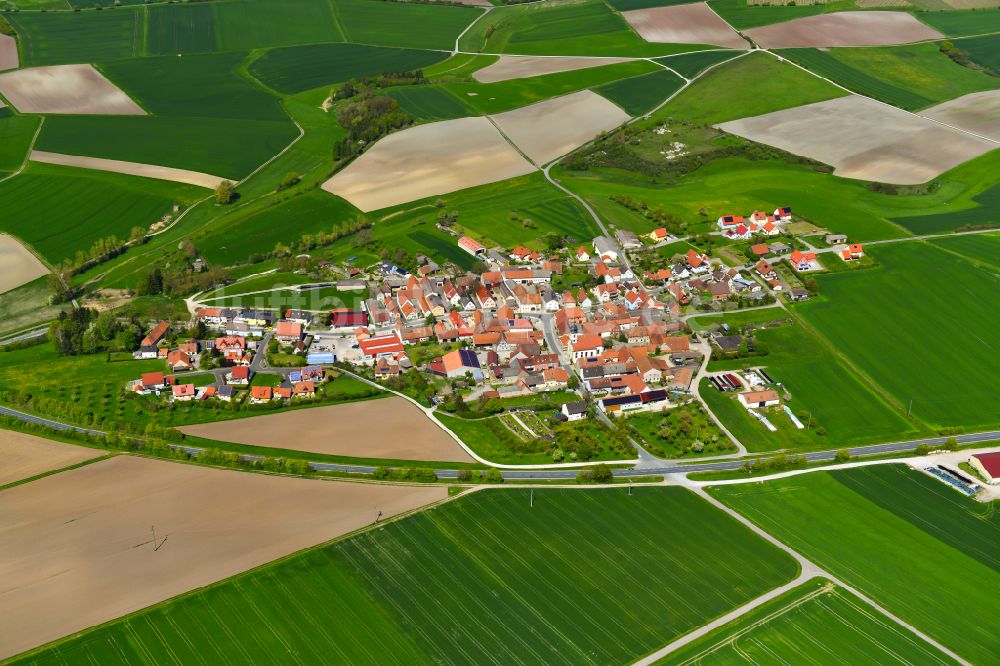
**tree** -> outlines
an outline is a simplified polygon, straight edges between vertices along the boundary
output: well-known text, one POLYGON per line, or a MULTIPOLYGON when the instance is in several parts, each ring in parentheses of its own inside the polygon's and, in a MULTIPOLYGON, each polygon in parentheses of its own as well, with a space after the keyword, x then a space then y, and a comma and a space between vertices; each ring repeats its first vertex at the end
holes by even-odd
POLYGON ((490 468, 482 477, 486 483, 499 484, 504 482, 504 479, 500 470, 494 468, 490 468))
POLYGON ((594 467, 592 471, 592 480, 596 483, 613 483, 613 476, 611 468, 607 464, 601 463, 594 467))
POLYGON ((850 461, 851 455, 848 449, 841 449, 837 451, 834 460, 838 463, 844 463, 850 461))
POLYGON ((235 194, 234 190, 235 184, 228 180, 223 180, 215 187, 215 197, 218 204, 223 204, 223 205, 231 203, 234 199, 235 194))
POLYGON ((949 451, 957 451, 959 448, 959 444, 956 437, 952 436, 953 437, 949 437, 944 447, 949 451))
POLYGON ((924 456, 930 453, 930 449, 929 445, 924 444, 916 446, 915 451, 916 455, 920 456, 924 456))

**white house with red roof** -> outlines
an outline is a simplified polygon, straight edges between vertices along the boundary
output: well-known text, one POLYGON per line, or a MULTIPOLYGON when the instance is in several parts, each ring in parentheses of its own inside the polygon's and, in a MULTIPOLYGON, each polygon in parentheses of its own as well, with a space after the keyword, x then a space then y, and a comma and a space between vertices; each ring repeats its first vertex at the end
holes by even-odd
POLYGON ((461 236, 457 242, 458 246, 463 250, 476 257, 480 256, 486 252, 486 247, 468 236, 461 236))
POLYGON ((983 453, 973 454, 969 459, 969 464, 978 472, 992 485, 996 485, 1000 484, 1000 452, 983 453))

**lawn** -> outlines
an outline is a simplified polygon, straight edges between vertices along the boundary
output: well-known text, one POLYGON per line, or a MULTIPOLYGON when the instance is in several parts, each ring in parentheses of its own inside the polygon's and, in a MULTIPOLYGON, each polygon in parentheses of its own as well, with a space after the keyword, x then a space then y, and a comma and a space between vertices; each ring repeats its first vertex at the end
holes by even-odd
POLYGON ((1000 639, 992 628, 992 620, 1000 610, 1000 601, 994 593, 1000 586, 1000 551, 995 547, 1000 535, 1000 515, 988 504, 980 504, 931 477, 901 465, 880 465, 833 472, 817 472, 760 483, 712 487, 709 492, 814 562, 973 663, 991 663, 1000 649, 1000 639), (891 561, 891 566, 872 565, 891 561))
POLYGON ((40 118, 36 116, 23 116, 14 114, 9 108, 0 108, 0 172, 12 172, 17 170, 23 163, 30 149, 31 143, 40 122, 40 118))
MULTIPOLYGON (((367 295, 367 291, 361 290, 342 291, 334 287, 321 288, 301 291, 297 290, 278 290, 267 292, 207 299, 200 298, 208 307, 235 307, 269 309, 283 311, 287 309, 301 309, 309 311, 326 311, 338 307, 358 308, 367 295)), ((232 293, 243 288, 238 285, 229 289, 232 293)))
POLYGON ((835 81, 858 93, 910 110, 916 110, 971 93, 1000 87, 1000 79, 957 64, 940 51, 936 43, 922 43, 911 45, 879 48, 803 49, 785 49, 780 53, 819 74, 835 81))
POLYGON ((656 59, 657 62, 669 67, 686 78, 692 78, 707 68, 725 61, 734 57, 740 53, 734 50, 716 49, 665 57, 656 59))
POLYGON ((110 11, 39 13, 33 12, 5 13, 4 17, 18 32, 22 66, 34 66, 70 63, 101 62, 139 56, 143 55, 144 15, 142 8, 121 8, 110 11))
MULTIPOLYGON (((817 423, 814 429, 797 429, 783 413, 775 413, 772 422, 780 429, 776 432, 769 431, 736 402, 735 393, 720 393, 709 383, 702 384, 702 394, 713 408, 719 407, 719 417, 751 451, 767 451, 785 448, 833 448, 839 446, 913 438, 922 432, 915 424, 908 422, 901 411, 890 406, 863 377, 859 377, 835 355, 837 350, 830 348, 801 324, 794 321, 782 326, 755 330, 756 343, 769 349, 769 355, 742 359, 709 362, 709 371, 738 370, 748 366, 763 366, 769 374, 789 395, 783 401, 804 423, 810 415, 817 423), (825 436, 817 435, 820 427, 826 432, 825 436), (732 405, 721 405, 724 400, 732 405)), ((757 312, 760 321, 770 321, 784 314, 777 310, 757 312)), ((733 329, 738 329, 736 321, 725 318, 710 318, 704 322, 728 322, 733 329)))
POLYGON ((685 82, 676 74, 668 70, 661 70, 656 72, 621 80, 595 88, 596 92, 609 99, 632 116, 638 116, 648 112, 663 102, 680 88, 685 82))
POLYGON ((32 163, 22 174, 0 184, 0 230, 11 233, 31 245, 51 263, 74 257, 77 251, 89 249, 96 240, 113 235, 126 240, 135 226, 146 228, 171 211, 173 204, 186 205, 204 196, 205 189, 170 182, 75 168, 32 163))
POLYGON ((360 213, 343 199, 317 189, 296 194, 265 207, 237 213, 222 223, 213 225, 203 234, 193 240, 208 261, 228 265, 248 260, 253 255, 261 255, 273 251, 277 242, 292 247, 304 235, 319 232, 327 233, 353 219, 360 213))
POLYGON ((35 146, 39 150, 152 164, 202 172, 238 181, 283 149, 298 135, 297 129, 287 120, 268 120, 210 117, 193 118, 168 116, 49 116, 35 146))
POLYGON ((105 664, 133 662, 168 648, 177 661, 218 661, 238 653, 247 661, 279 662, 287 658, 289 649, 303 662, 398 663, 542 662, 547 663, 621 663, 634 660, 678 636, 792 578, 797 570, 793 560, 690 492, 682 489, 635 487, 629 496, 627 489, 581 491, 546 489, 493 490, 476 493, 328 546, 313 549, 72 638, 26 659, 23 663, 94 660, 105 664), (738 562, 724 553, 739 552, 738 562))
POLYGON ((491 11, 489 17, 476 23, 460 40, 460 46, 463 51, 539 55, 577 55, 650 57, 708 48, 701 45, 656 44, 645 42, 632 30, 622 16, 614 11, 605 3, 595 0, 586 0, 582 2, 560 2, 501 6, 491 11))
POLYGON ((421 69, 444 60, 448 56, 442 52, 372 46, 357 44, 315 44, 269 50, 250 64, 249 72, 267 86, 282 93, 292 94, 326 85, 337 84, 353 78, 360 78, 390 71, 403 71, 421 69))
POLYGON ((1000 418, 993 403, 992 381, 1000 369, 1000 360, 994 332, 1000 325, 1000 311, 985 305, 993 301, 999 274, 924 243, 902 243, 872 250, 881 268, 817 277, 822 298, 796 306, 802 317, 843 354, 889 392, 899 405, 912 406, 912 414, 934 427, 956 427, 971 430, 990 428, 1000 424, 1000 418), (938 342, 928 345, 930 338, 938 342))
POLYGON ((761 115, 775 111, 843 96, 847 93, 820 79, 812 76, 791 64, 764 53, 753 53, 715 68, 692 84, 657 113, 656 117, 684 119, 706 124, 716 124, 745 117, 761 115), (732 99, 740 99, 740 104, 733 104, 732 99))
POLYGON ((864 663, 953 664, 952 660, 911 632, 883 615, 851 593, 822 578, 815 578, 673 652, 658 663, 668 665, 707 663, 727 665, 752 664, 756 665, 798 663, 825 664, 864 663))

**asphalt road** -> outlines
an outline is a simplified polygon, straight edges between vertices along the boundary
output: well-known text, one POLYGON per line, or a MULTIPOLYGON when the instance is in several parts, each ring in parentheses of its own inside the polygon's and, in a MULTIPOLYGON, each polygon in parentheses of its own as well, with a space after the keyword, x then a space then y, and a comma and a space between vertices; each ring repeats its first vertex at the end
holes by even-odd
MULTIPOLYGON (((729 471, 738 469, 742 464, 742 457, 722 461, 688 464, 669 463, 660 467, 644 467, 637 472, 646 475, 659 475, 706 471, 729 471)), ((921 445, 940 446, 947 442, 948 437, 927 438, 848 448, 852 456, 872 455, 910 451, 921 445)), ((103 431, 74 426, 6 407, 0 406, 0 414, 11 416, 27 422, 39 424, 61 430, 68 430, 103 436, 103 431)), ((560 470, 501 470, 505 479, 569 479, 577 477, 578 469, 560 470)), ((311 466, 318 471, 333 471, 357 473, 370 473, 376 470, 374 466, 311 462, 311 466)), ((960 444, 972 444, 989 441, 1000 440, 1000 429, 954 436, 960 444)), ((810 462, 819 462, 833 460, 839 449, 801 454, 810 462)), ((439 478, 452 479, 457 477, 457 469, 434 470, 439 478)), ((635 468, 612 470, 615 476, 637 476, 635 468)), ((190 453, 196 454, 203 450, 196 447, 178 446, 190 453)), ((260 456, 242 456, 246 460, 260 459, 260 456)))

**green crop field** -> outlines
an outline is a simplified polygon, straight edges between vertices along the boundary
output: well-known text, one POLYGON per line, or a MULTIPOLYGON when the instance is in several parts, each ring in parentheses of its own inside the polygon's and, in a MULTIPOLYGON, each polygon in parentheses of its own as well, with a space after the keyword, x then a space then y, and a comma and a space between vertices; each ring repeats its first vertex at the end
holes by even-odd
POLYGON ((753 53, 717 67, 693 83, 656 114, 657 117, 675 117, 707 124, 716 124, 749 116, 753 116, 842 96, 847 93, 824 81, 812 76, 789 63, 780 62, 772 56, 762 53, 753 53), (741 100, 739 104, 732 103, 733 98, 741 100))
POLYGON ((597 87, 595 91, 614 102, 632 116, 638 116, 650 111, 680 89, 684 82, 678 75, 668 70, 660 71, 623 80, 597 87))
POLYGON ((238 71, 247 57, 245 53, 226 53, 221 54, 156 57, 121 61, 103 64, 101 68, 107 76, 152 114, 193 118, 204 117, 282 121, 291 127, 291 123, 276 97, 266 92, 238 71))
POLYGON ((659 662, 664 665, 714 664, 729 665, 751 664, 755 665, 799 663, 824 664, 873 664, 897 662, 911 664, 953 664, 952 660, 907 629, 894 622, 851 593, 821 578, 815 578, 746 614, 742 617, 682 647, 659 662))
POLYGON ((39 150, 153 164, 197 171, 235 180, 239 180, 286 147, 299 133, 289 121, 217 118, 211 117, 191 118, 167 116, 60 116, 47 118, 36 145, 39 150))
POLYGON ((359 212, 344 200, 317 189, 292 197, 285 201, 257 210, 249 215, 238 215, 224 225, 214 225, 204 237, 195 238, 195 242, 207 260, 225 265, 247 260, 251 255, 271 252, 277 243, 294 244, 302 235, 330 231, 355 217, 359 212))
POLYGON ((213 15, 215 4, 203 3, 187 3, 183 4, 159 4, 148 7, 146 11, 146 48, 149 54, 171 55, 214 52, 217 46, 213 15))
POLYGON ((404 71, 424 68, 444 60, 447 56, 442 52, 370 46, 357 44, 316 44, 312 45, 282 48, 268 51, 251 63, 249 72, 267 86, 282 93, 292 94, 323 86, 389 71, 404 71))
POLYGON ((1000 10, 986 10, 946 11, 921 12, 916 15, 920 20, 947 35, 954 37, 969 35, 978 35, 993 32, 1000 31, 1000 10))
MULTIPOLYGON (((282 312, 290 308, 318 312, 343 307, 356 309, 367 296, 367 291, 361 290, 342 291, 333 286, 306 290, 281 289, 268 292, 213 298, 198 298, 210 307, 234 307, 268 309, 278 310, 282 312)), ((229 292, 236 293, 242 289, 238 284, 228 289, 229 292)))
POLYGON ((1000 272, 1000 231, 995 233, 956 236, 937 239, 931 241, 932 244, 950 252, 955 252, 971 259, 976 262, 985 262, 1000 272))
POLYGON ((482 114, 497 113, 554 97, 652 72, 665 71, 646 61, 640 60, 541 76, 490 83, 480 83, 471 79, 464 81, 450 81, 439 85, 482 114))
POLYGON ((652 44, 644 41, 631 29, 623 18, 602 1, 586 0, 582 2, 527 4, 497 7, 487 18, 478 22, 461 38, 460 45, 462 50, 537 55, 591 55, 647 57, 697 50, 707 47, 700 45, 652 44))
MULTIPOLYGON (((770 432, 739 405, 733 393, 719 393, 709 384, 704 385, 702 393, 726 424, 750 451, 766 451, 787 448, 819 448, 912 438, 920 434, 918 428, 906 420, 903 414, 889 406, 865 381, 838 359, 835 353, 802 325, 793 321, 785 326, 755 330, 756 343, 765 345, 769 352, 766 356, 735 360, 714 361, 709 364, 709 371, 738 370, 747 365, 765 367, 767 373, 790 394, 784 402, 804 423, 810 415, 816 422, 816 429, 797 429, 786 415, 777 411, 767 416, 778 428, 778 432, 770 432), (823 428, 827 435, 817 435, 817 428, 823 428)), ((764 322, 783 318, 780 311, 762 311, 752 320, 764 322)), ((697 325, 717 323, 731 319, 714 317, 696 320, 697 325)))
POLYGON ((466 6, 410 3, 406 2, 388 2, 377 0, 332 0, 338 26, 342 29, 347 41, 356 43, 424 49, 453 49, 460 33, 482 13, 481 9, 466 6))
POLYGON ((900 465, 880 465, 833 472, 817 472, 760 483, 721 486, 710 489, 711 493, 793 548, 969 661, 989 664, 1000 650, 1000 638, 992 629, 992 619, 1000 610, 1000 600, 993 592, 1000 587, 1000 551, 995 547, 1000 535, 1000 516, 991 505, 978 503, 932 477, 900 465))
POLYGON ((734 57, 740 53, 738 51, 722 49, 716 49, 678 55, 655 59, 656 61, 670 68, 685 77, 692 78, 705 69, 734 57))
MULTIPOLYGON (((746 0, 711 0, 709 3, 711 8, 735 28, 739 30, 782 22, 823 13, 831 9, 834 3, 826 4, 796 5, 791 3, 783 6, 749 5, 746 0)), ((854 9, 853 3, 843 3, 854 9)))
POLYGON ((609 4, 615 9, 622 12, 646 8, 686 4, 692 0, 609 0, 609 4))
POLYGON ((873 253, 883 267, 818 277, 821 298, 798 306, 800 314, 841 352, 895 397, 898 405, 908 406, 912 399, 912 414, 933 426, 961 426, 972 430, 1000 425, 1000 416, 992 405, 992 379, 1000 370, 1000 361, 993 333, 1000 324, 1000 310, 982 306, 991 300, 1000 273, 982 268, 926 244, 908 243, 877 248, 873 253), (947 345, 926 346, 929 332, 936 339, 949 341, 947 345), (940 266, 947 265, 947 288, 941 288, 940 266))
POLYGON ((0 108, 0 172, 12 172, 17 170, 23 163, 29 151, 31 143, 40 122, 40 118, 36 116, 23 116, 15 115, 8 107, 0 108))
POLYGON ((74 256, 77 251, 89 249, 96 240, 113 235, 126 240, 135 226, 146 228, 171 211, 173 204, 186 205, 205 195, 204 190, 193 186, 103 172, 32 163, 22 174, 0 184, 0 229, 25 241, 49 261, 55 263, 74 256))
POLYGON ((440 86, 411 86, 399 87, 386 90, 386 94, 396 99, 402 109, 409 113, 418 122, 429 122, 470 116, 478 113, 465 100, 457 96, 440 86))
POLYGON ((1000 224, 1000 184, 996 184, 971 198, 977 206, 957 211, 936 213, 927 215, 905 216, 893 218, 894 222, 906 228, 915 234, 927 234, 947 232, 965 226, 976 226, 980 225, 993 226, 1000 224))
POLYGON ((57 644, 20 661, 39 664, 92 660, 105 664, 132 662, 169 647, 174 659, 217 661, 237 653, 249 661, 283 661, 293 645, 296 659, 307 662, 334 660, 353 663, 458 663, 467 662, 622 663, 639 657, 796 575, 794 560, 691 493, 679 488, 641 488, 582 491, 544 489, 484 491, 214 585, 57 644))
MULTIPOLYGON (((974 62, 988 68, 994 72, 1000 72, 1000 35, 990 35, 988 36, 958 40, 955 43, 958 48, 969 53, 974 62)), ((999 30, 1000 28, 993 28, 999 30)))
POLYGON ((817 49, 785 49, 780 52, 796 62, 857 92, 909 110, 916 110, 971 93, 1000 87, 1000 80, 978 71, 958 65, 940 51, 934 42, 895 47, 821 50, 817 49))
POLYGON ((17 29, 23 67, 54 64, 109 61, 142 55, 144 26, 142 9, 122 8, 112 11, 67 13, 7 13, 3 16, 17 29))

